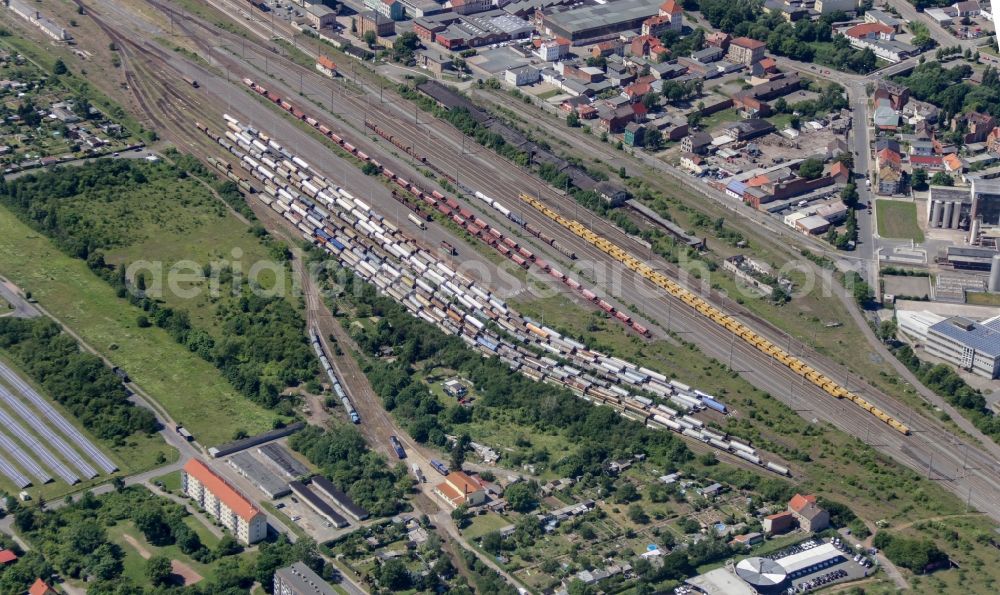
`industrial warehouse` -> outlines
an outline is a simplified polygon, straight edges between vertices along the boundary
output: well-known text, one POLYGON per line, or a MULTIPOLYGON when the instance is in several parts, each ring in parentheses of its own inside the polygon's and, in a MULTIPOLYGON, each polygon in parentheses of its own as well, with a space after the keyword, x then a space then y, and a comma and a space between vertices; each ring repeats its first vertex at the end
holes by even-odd
POLYGON ((614 37, 621 32, 639 28, 646 19, 658 14, 661 2, 654 0, 621 0, 614 2, 583 6, 572 6, 564 10, 557 8, 542 17, 543 26, 550 35, 566 38, 577 44, 592 42, 614 37))

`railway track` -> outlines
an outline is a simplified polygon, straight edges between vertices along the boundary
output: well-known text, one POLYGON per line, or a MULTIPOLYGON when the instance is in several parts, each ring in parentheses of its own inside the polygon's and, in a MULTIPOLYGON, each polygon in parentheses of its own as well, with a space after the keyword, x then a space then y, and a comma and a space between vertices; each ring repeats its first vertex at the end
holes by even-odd
MULTIPOLYGON (((909 467, 950 483, 950 489, 964 499, 967 477, 971 496, 974 487, 976 498, 969 498, 998 518, 995 503, 978 497, 982 494, 994 494, 998 492, 996 461, 966 444, 966 455, 955 447, 956 441, 952 435, 934 422, 921 419, 905 420, 918 440, 927 437, 928 446, 924 447, 912 438, 878 435, 879 429, 859 415, 855 417, 826 403, 826 393, 819 389, 810 393, 807 384, 803 389, 809 405, 840 428, 862 438, 870 428, 873 432, 872 441, 881 441, 884 448, 903 455, 899 460, 909 467), (943 460, 949 468, 944 472, 936 472, 943 460), (901 452, 905 443, 908 452, 901 452)), ((477 155, 466 155, 455 140, 461 134, 448 132, 450 127, 445 125, 445 132, 439 132, 426 143, 428 150, 446 153, 439 159, 460 170, 459 181, 464 177, 470 184, 478 184, 486 188, 507 188, 503 197, 510 200, 510 193, 525 189, 523 172, 511 172, 507 167, 497 167, 495 155, 490 162, 477 155)), ((340 118, 346 123, 348 118, 358 120, 357 132, 363 131, 364 111, 385 112, 386 122, 395 122, 400 131, 422 143, 428 129, 409 124, 403 111, 398 105, 376 105, 345 92, 338 97, 347 109, 340 118)), ((759 352, 740 341, 733 344, 728 351, 745 361, 754 362, 758 373, 753 382, 776 395, 784 391, 778 386, 783 383, 791 389, 797 377, 783 366, 774 366, 769 359, 761 361, 759 352)), ((699 343, 716 357, 725 351, 712 343, 727 342, 728 335, 712 322, 699 316, 685 316, 679 307, 672 316, 677 328, 685 328, 703 338, 699 343)), ((266 55, 284 72, 302 72, 304 84, 315 85, 314 77, 296 65, 273 54, 259 50, 258 56, 266 55)), ((671 318, 671 300, 656 296, 642 306, 661 320, 671 318)), ((594 249, 581 240, 572 244, 582 256, 598 259, 604 258, 594 249)), ((590 227, 603 235, 617 237, 621 233, 596 219, 590 227)), ((552 206, 561 205, 566 199, 544 187, 542 194, 552 206)), ((837 376, 849 373, 836 365, 827 366, 823 358, 813 357, 820 367, 838 371, 837 376)), ((226 33, 207 26, 208 39, 225 38, 226 33)), ((774 335, 784 335, 779 330, 765 327, 763 334, 775 342, 774 335)), ((325 93, 310 88, 305 95, 322 100, 325 93)), ((236 65, 242 71, 253 71, 253 67, 243 66, 234 58, 227 63, 236 65)), ((623 239, 623 245, 636 252, 641 252, 637 244, 623 239)), ((885 404, 884 396, 866 387, 866 392, 885 404)), ((319 88, 327 91, 332 82, 320 81, 319 88)), ((535 225, 546 225, 539 216, 535 225)), ((373 145, 365 139, 366 152, 373 145)), ((196 33, 193 37, 205 43, 196 33)), ((636 279, 637 285, 644 283, 641 279, 636 279)), ((569 233, 559 236, 573 238, 569 233)), ((550 260, 558 261, 558 255, 550 260)))

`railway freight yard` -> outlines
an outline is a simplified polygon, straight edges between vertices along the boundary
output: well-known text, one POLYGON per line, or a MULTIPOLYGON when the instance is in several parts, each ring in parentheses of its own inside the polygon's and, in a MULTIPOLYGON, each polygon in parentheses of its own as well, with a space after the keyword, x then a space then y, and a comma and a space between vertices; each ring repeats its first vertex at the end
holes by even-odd
MULTIPOLYGON (((316 373, 279 396, 295 403, 289 439, 231 455, 211 470, 267 519, 269 541, 318 542, 314 566, 341 591, 433 589, 465 582, 480 592, 534 591, 639 585, 667 588, 732 580, 754 585, 753 562, 778 556, 782 579, 818 587, 856 581, 884 589, 952 590, 964 580, 946 561, 964 560, 934 523, 952 523, 964 538, 987 542, 1000 515, 997 443, 875 386, 651 251, 646 241, 633 236, 428 113, 344 55, 280 22, 225 17, 234 3, 98 2, 83 2, 77 20, 104 36, 102 43, 79 41, 91 57, 69 67, 99 70, 99 54, 110 51, 120 66, 112 80, 132 114, 161 144, 200 159, 208 175, 233 182, 247 204, 230 209, 287 248, 287 265, 301 292, 299 337, 316 373), (341 76, 331 79, 311 67, 315 52, 336 56, 341 76), (542 305, 555 300, 579 326, 551 320, 542 305), (459 381, 471 398, 453 397, 437 388, 441 378, 459 381), (898 554, 913 542, 928 547, 923 566, 898 554), (851 541, 797 555, 837 534, 851 541), (365 292, 341 292, 345 272, 365 292), (684 560, 682 569, 666 571, 663 560, 684 560), (729 575, 725 559, 748 559, 729 575)), ((49 468, 69 484, 80 473, 95 481, 118 467, 59 417, 50 418, 44 396, 30 401, 101 470, 77 456, 65 459, 77 470, 49 468)), ((192 492, 185 465, 180 489, 164 487, 196 516, 211 514, 192 492)), ((181 463, 212 456, 207 443, 180 447, 181 463)), ((0 471, 13 483, 33 481, 7 464, 0 471)), ((199 566, 210 592, 219 577, 199 566)), ((51 448, 75 450, 47 433, 51 448)), ((159 418, 180 412, 155 405, 159 418)), ((5 451, 20 453, 18 434, 5 451)), ((45 446, 33 452, 48 467, 45 446)), ((150 483, 137 475, 124 485, 150 483)))

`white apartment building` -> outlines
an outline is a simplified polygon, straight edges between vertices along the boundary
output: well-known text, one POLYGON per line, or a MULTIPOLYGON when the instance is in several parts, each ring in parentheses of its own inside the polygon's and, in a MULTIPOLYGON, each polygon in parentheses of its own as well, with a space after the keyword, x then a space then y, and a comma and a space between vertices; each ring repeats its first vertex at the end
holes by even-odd
POLYGON ((238 492, 200 460, 191 458, 184 467, 182 475, 182 485, 184 493, 225 527, 231 531, 238 541, 247 545, 252 544, 265 538, 267 534, 267 524, 265 515, 249 500, 238 492))
POLYGON ((928 328, 925 345, 926 352, 977 375, 989 378, 997 378, 1000 373, 1000 316, 978 323, 963 317, 952 317, 932 325, 928 328))

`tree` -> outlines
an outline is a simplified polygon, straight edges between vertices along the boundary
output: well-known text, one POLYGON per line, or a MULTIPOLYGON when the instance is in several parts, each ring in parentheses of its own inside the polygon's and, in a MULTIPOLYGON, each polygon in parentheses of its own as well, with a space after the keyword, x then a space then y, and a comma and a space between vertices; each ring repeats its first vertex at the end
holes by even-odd
POLYGON ((914 170, 911 180, 911 186, 913 190, 922 191, 928 189, 928 178, 926 170, 919 168, 914 170))
POLYGON ((886 343, 891 341, 895 338, 897 330, 897 324, 895 320, 891 319, 880 322, 877 330, 877 335, 881 341, 886 343))
POLYGON ((380 585, 393 591, 401 591, 409 588, 411 583, 411 578, 410 574, 402 560, 397 558, 387 561, 378 569, 377 576, 380 585))
POLYGON ((146 315, 139 315, 136 319, 136 324, 138 328, 148 328, 152 325, 146 315))
POLYGON ((145 572, 146 578, 156 587, 167 585, 171 580, 173 572, 171 560, 164 556, 158 555, 150 558, 146 561, 145 572))
POLYGON ((532 481, 527 482, 519 482, 507 488, 504 495, 512 509, 518 512, 525 513, 530 511, 536 507, 538 503, 537 490, 537 484, 532 481))
POLYGON ((661 131, 655 128, 650 128, 646 130, 645 139, 645 143, 647 148, 654 151, 662 148, 663 144, 663 139, 661 131))
POLYGON ((625 503, 633 501, 639 498, 639 494, 634 485, 628 481, 624 481, 617 489, 615 495, 615 501, 621 503, 625 503))
POLYGON ((574 128, 580 126, 580 119, 576 112, 570 112, 566 117, 566 123, 568 127, 574 128))
POLYGON ((819 178, 823 172, 823 162, 815 158, 810 158, 805 160, 800 164, 798 173, 803 178, 807 180, 813 180, 819 178))
POLYGON ((484 550, 494 555, 496 555, 500 553, 502 545, 502 537, 498 531, 492 531, 482 536, 481 545, 484 550))
POLYGON ((369 30, 364 33, 363 39, 369 48, 373 47, 377 40, 377 34, 373 31, 369 30))
POLYGON ((858 206, 860 197, 855 183, 851 179, 841 191, 841 200, 849 209, 853 209, 858 206))
POLYGON ((61 58, 56 60, 53 66, 53 74, 60 76, 65 74, 69 71, 64 63, 61 58))
POLYGON ((632 504, 628 510, 629 519, 633 522, 639 524, 645 524, 649 522, 649 518, 643 508, 638 504, 632 504))
POLYGON ((945 172, 938 171, 931 177, 930 182, 931 185, 942 186, 953 186, 954 182, 953 178, 945 172))

